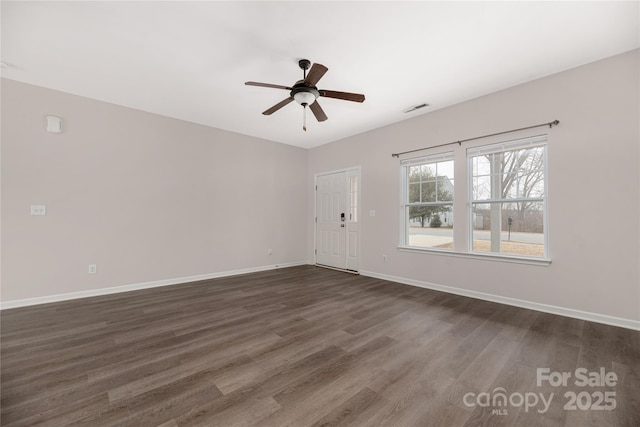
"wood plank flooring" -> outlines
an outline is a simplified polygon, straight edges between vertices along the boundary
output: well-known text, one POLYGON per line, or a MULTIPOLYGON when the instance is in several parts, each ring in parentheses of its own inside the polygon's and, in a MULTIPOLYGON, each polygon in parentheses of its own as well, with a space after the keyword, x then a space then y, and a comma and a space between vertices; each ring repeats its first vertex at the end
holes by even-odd
POLYGON ((181 285, 8 310, 1 312, 1 425, 6 426, 108 426, 364 426, 640 426, 640 332, 497 304, 310 266, 303 266, 181 285), (575 373, 579 367, 595 373, 602 368, 617 375, 616 385, 577 387, 575 373), (537 368, 572 373, 567 385, 537 384, 537 368), (575 410, 565 408, 572 392, 579 396, 575 410), (611 410, 596 409, 606 392, 611 410), (551 401, 546 410, 541 398, 551 401))

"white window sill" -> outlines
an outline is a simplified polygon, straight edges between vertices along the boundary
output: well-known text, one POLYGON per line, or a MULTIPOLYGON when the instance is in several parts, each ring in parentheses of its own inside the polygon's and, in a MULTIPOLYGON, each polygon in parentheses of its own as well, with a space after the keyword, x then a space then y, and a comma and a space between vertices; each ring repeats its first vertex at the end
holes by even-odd
POLYGON ((406 246, 398 246, 398 250, 402 252, 423 253, 427 253, 431 255, 476 259, 512 263, 526 264, 530 265, 547 266, 551 265, 551 259, 545 258, 522 257, 510 255, 487 253, 475 253, 457 252, 449 250, 430 248, 422 248, 406 246))

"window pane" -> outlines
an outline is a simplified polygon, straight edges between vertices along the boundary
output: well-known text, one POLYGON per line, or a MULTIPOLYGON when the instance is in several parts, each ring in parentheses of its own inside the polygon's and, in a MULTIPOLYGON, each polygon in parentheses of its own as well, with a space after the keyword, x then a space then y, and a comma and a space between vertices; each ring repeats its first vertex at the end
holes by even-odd
POLYGON ((437 201, 436 196, 436 182, 434 181, 430 181, 428 182, 423 182, 422 185, 422 197, 421 201, 424 202, 435 202, 437 201))
POLYGON ((522 170, 518 175, 516 182, 514 186, 516 189, 515 193, 519 195, 515 197, 540 197, 544 196, 544 171, 540 168, 535 170, 522 170))
POLYGON ((521 203, 474 203, 472 207, 472 217, 473 235, 472 250, 478 252, 489 252, 522 256, 541 257, 545 256, 544 243, 544 202, 523 202, 521 203))
POLYGON ((519 159, 519 163, 521 163, 521 169, 528 170, 535 170, 543 168, 544 154, 544 147, 536 147, 532 148, 519 150, 518 155, 519 159))
POLYGON ((519 170, 513 173, 509 173, 502 176, 500 186, 503 189, 501 198, 509 199, 510 198, 535 198, 544 196, 544 171, 539 169, 530 171, 524 170, 519 170))
POLYGON ((471 158, 472 172, 473 200, 486 200, 490 199, 499 200, 530 198, 539 198, 544 197, 544 146, 531 148, 479 155, 471 158))
POLYGON ((408 238, 407 245, 416 247, 435 248, 453 250, 453 205, 446 205, 444 206, 414 206, 408 207, 407 215, 409 219, 407 232, 408 238))
POLYGON ((422 166, 422 181, 426 181, 434 179, 437 175, 436 168, 437 163, 433 163, 431 164, 427 164, 422 166))
POLYGON ((438 176, 437 183, 437 201, 453 201, 454 187, 453 183, 453 179, 450 179, 446 176, 438 176))
POLYGON ((499 184, 498 182, 499 192, 493 198, 504 198, 504 199, 521 197, 518 190, 519 176, 517 173, 505 173, 504 175, 498 176, 499 184))
POLYGON ((472 172, 474 176, 481 175, 486 175, 490 173, 490 164, 488 158, 484 156, 477 156, 473 157, 472 164, 473 168, 472 172))
POLYGON ((421 184, 419 183, 411 183, 409 185, 408 198, 408 202, 411 203, 415 203, 420 202, 420 196, 421 196, 420 192, 421 184))
POLYGON ((419 182, 421 177, 421 166, 419 165, 417 166, 411 166, 407 169, 409 169, 408 173, 409 175, 409 182, 419 182))
POLYGON ((473 200, 485 200, 491 198, 491 193, 490 176, 479 176, 473 178, 473 200))
POLYGON ((446 162, 441 162, 437 163, 437 176, 441 177, 445 177, 453 181, 454 177, 454 162, 452 161, 444 161, 446 162))

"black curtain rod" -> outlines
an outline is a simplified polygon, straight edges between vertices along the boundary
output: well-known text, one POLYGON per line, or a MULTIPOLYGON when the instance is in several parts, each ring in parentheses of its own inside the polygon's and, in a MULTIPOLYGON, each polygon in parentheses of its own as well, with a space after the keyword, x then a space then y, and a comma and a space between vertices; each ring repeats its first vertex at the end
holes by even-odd
POLYGON ((554 121, 526 127, 511 130, 490 134, 447 143, 437 145, 423 148, 396 153, 392 154, 392 157, 400 158, 398 156, 402 155, 425 150, 435 148, 456 144, 460 145, 464 142, 495 136, 534 128, 545 126, 549 126, 549 128, 559 124, 559 120, 554 120, 554 121))

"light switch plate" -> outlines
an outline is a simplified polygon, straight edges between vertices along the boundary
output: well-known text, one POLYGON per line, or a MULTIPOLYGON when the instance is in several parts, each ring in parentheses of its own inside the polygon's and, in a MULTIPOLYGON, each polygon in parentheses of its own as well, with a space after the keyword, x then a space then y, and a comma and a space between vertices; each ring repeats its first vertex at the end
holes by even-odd
POLYGON ((374 210, 370 210, 369 212, 369 216, 371 217, 375 217, 376 215, 376 211, 374 210))
POLYGON ((46 214, 46 205, 31 205, 31 207, 30 212, 32 216, 45 216, 46 214))
POLYGON ((62 119, 58 117, 54 116, 46 116, 46 128, 48 132, 53 133, 61 133, 62 131, 62 119))

